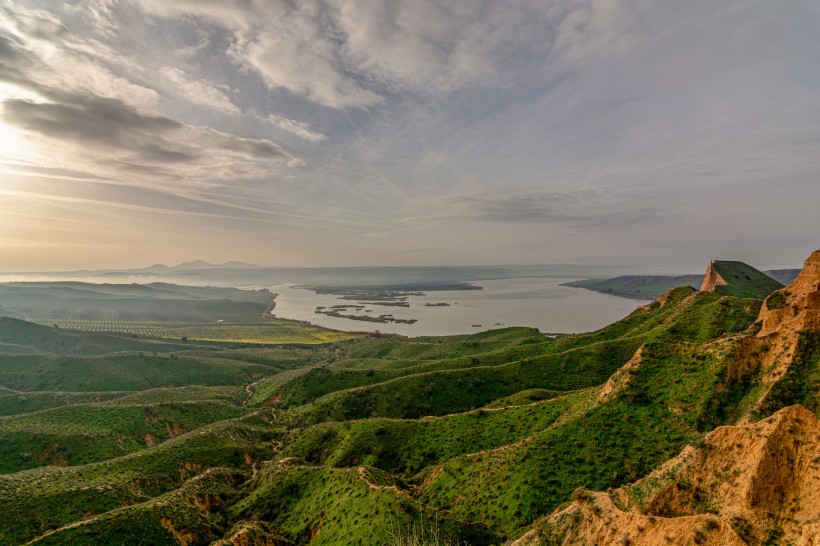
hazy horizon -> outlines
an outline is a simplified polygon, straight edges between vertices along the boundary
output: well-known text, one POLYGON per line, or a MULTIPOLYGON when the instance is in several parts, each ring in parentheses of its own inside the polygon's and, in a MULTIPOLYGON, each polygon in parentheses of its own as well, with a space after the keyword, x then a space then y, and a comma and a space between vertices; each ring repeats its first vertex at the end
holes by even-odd
POLYGON ((698 273, 713 259, 741 260, 760 269, 797 268, 820 244, 820 223, 815 208, 820 199, 820 40, 820 4, 812 1, 644 3, 606 0, 408 1, 317 0, 304 2, 113 0, 0 0, 0 272, 23 272, 134 268, 202 259, 214 263, 236 260, 276 267, 435 266, 562 264, 635 268, 636 272, 698 273))
MULTIPOLYGON (((373 264, 339 265, 324 264, 316 265, 304 265, 300 264, 284 265, 242 262, 241 263, 263 269, 281 269, 285 270, 314 269, 319 270, 323 269, 414 268, 468 268, 561 267, 587 269, 599 268, 604 276, 630 275, 678 275, 703 274, 711 259, 701 264, 693 264, 678 266, 648 262, 644 263, 480 263, 450 264, 446 263, 425 265, 419 264, 373 264)), ((79 272, 124 271, 134 271, 159 266, 172 268, 181 266, 194 261, 205 261, 210 266, 222 266, 230 262, 240 262, 240 260, 230 260, 220 263, 207 262, 207 260, 194 259, 185 262, 171 263, 154 262, 149 264, 139 264, 134 266, 106 267, 50 268, 25 270, 5 268, 0 264, 0 277, 12 277, 16 275, 74 273, 79 272)), ((741 261, 761 270, 794 269, 801 269, 805 260, 812 251, 808 251, 805 257, 790 263, 766 262, 762 265, 736 257, 729 257, 724 259, 741 261)), ((146 273, 146 277, 154 276, 146 273)), ((582 277, 585 275, 569 275, 582 277)), ((52 276, 51 281, 58 278, 52 276)))

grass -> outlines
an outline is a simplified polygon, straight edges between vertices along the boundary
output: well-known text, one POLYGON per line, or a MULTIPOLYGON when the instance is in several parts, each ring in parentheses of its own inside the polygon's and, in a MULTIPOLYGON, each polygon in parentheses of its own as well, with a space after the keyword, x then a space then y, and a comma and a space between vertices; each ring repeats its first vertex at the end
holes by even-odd
POLYGON ((309 466, 281 462, 266 464, 255 481, 253 491, 229 510, 236 517, 270 522, 275 529, 293 542, 320 545, 348 544, 353 545, 392 544, 391 529, 435 526, 437 535, 458 543, 465 542, 478 545, 496 543, 496 537, 485 526, 465 524, 415 502, 391 476, 378 470, 366 468, 344 469, 309 466))
POLYGON ((695 432, 716 390, 723 369, 731 357, 731 347, 725 347, 705 357, 693 347, 653 344, 645 347, 645 361, 630 377, 625 390, 610 400, 596 405, 517 445, 505 446, 477 455, 463 455, 424 470, 418 477, 420 485, 419 500, 469 520, 480 517, 494 528, 508 534, 554 509, 569 498, 573 490, 581 486, 593 489, 605 489, 633 481, 647 473, 661 462, 677 454, 695 432))
POLYGON ((160 352, 170 352, 205 346, 191 342, 187 343, 180 340, 152 340, 136 339, 125 334, 107 333, 90 334, 85 332, 66 331, 50 325, 46 326, 7 317, 0 317, 0 352, 21 354, 44 353, 79 355, 98 355, 129 351, 160 352))
POLYGON ((284 456, 297 457, 310 463, 341 467, 365 465, 396 473, 408 475, 463 454, 482 451, 517 442, 551 426, 564 416, 587 404, 596 392, 588 390, 518 407, 490 410, 483 409, 431 419, 414 420, 370 419, 322 424, 292 431, 285 439, 284 456))
POLYGON ((311 370, 277 386, 282 407, 297 406, 283 415, 283 419, 297 427, 325 421, 341 421, 374 417, 411 418, 468 411, 525 390, 542 389, 561 391, 578 390, 603 383, 615 370, 628 361, 641 344, 656 341, 675 342, 681 340, 700 343, 746 330, 753 322, 761 303, 757 300, 723 297, 682 288, 671 294, 666 305, 639 309, 623 320, 596 332, 544 342, 528 332, 529 343, 519 340, 509 349, 492 348, 486 355, 475 351, 470 357, 461 356, 461 349, 472 342, 469 337, 459 338, 454 358, 449 361, 431 347, 412 342, 402 351, 403 339, 380 340, 375 344, 381 354, 409 354, 414 357, 413 366, 388 367, 386 363, 369 370, 339 369, 352 353, 367 356, 355 342, 330 369, 311 370), (539 351, 535 357, 529 350, 539 351))
POLYGON ((167 439, 216 421, 237 417, 243 413, 243 409, 220 400, 203 400, 142 404, 117 400, 101 403, 78 404, 43 410, 26 414, 0 418, 0 473, 10 473, 49 464, 73 466, 106 460, 155 445, 167 439))
POLYGON ((0 416, 17 415, 54 407, 92 402, 101 402, 107 400, 119 398, 131 394, 132 391, 73 392, 28 392, 8 391, 0 390, 0 416))
POLYGON ((234 486, 246 476, 234 469, 214 468, 185 482, 179 488, 137 504, 115 509, 96 518, 88 518, 83 525, 72 528, 65 528, 36 540, 36 544, 49 545, 74 544, 78 545, 125 544, 156 545, 160 544, 177 545, 182 541, 188 544, 208 544, 219 539, 230 529, 230 525, 218 509, 236 498, 239 494, 234 486))
POLYGON ((170 439, 157 446, 108 461, 75 467, 46 467, 0 476, 0 510, 5 516, 0 522, 0 535, 3 544, 21 544, 49 530, 116 509, 144 502, 178 488, 189 479, 212 467, 224 467, 248 470, 251 462, 272 457, 270 440, 277 434, 264 422, 253 416, 240 419, 217 422, 190 433, 170 439))
POLYGON ((820 334, 807 332, 800 335, 794 361, 786 374, 773 385, 756 415, 759 419, 767 417, 783 407, 796 404, 800 404, 820 416, 820 334))
POLYGON ((160 387, 192 385, 241 385, 261 378, 277 371, 269 366, 232 360, 187 355, 183 354, 135 354, 86 357, 47 355, 0 355, 0 385, 23 392, 27 390, 38 391, 72 391, 77 392, 127 390, 141 390, 160 387))

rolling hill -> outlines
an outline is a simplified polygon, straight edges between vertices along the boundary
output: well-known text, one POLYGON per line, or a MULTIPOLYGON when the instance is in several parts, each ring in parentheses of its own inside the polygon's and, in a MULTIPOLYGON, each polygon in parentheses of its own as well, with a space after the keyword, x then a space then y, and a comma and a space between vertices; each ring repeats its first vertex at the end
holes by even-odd
POLYGON ((793 284, 770 292, 755 273, 730 261, 710 266, 738 296, 677 286, 610 326, 585 334, 549 337, 529 328, 509 328, 460 336, 412 338, 374 335, 315 345, 189 346, 155 354, 128 347, 111 354, 64 354, 56 336, 98 336, 12 322, 0 359, 0 482, 0 544, 221 544, 225 545, 420 544, 738 544, 813 543, 820 525, 816 491, 820 402, 820 252, 814 252, 793 284))

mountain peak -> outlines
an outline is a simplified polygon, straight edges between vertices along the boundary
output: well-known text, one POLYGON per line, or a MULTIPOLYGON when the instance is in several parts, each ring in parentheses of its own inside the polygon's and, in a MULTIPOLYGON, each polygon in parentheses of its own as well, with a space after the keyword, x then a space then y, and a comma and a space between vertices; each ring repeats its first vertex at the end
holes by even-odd
POLYGON ((201 260, 192 261, 181 263, 174 267, 179 268, 193 268, 210 267, 214 267, 214 264, 201 260))

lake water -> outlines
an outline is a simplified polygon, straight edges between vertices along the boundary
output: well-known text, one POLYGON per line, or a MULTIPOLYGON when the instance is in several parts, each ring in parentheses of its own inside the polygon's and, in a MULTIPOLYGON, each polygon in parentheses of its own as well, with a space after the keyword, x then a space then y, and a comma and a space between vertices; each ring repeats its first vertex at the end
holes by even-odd
POLYGON ((354 320, 315 313, 316 307, 359 303, 355 301, 341 300, 335 295, 319 294, 287 284, 269 286, 270 290, 279 294, 274 312, 277 317, 308 321, 314 324, 345 331, 378 331, 409 336, 462 334, 509 326, 523 326, 534 327, 545 333, 573 333, 593 331, 622 318, 647 301, 616 297, 579 288, 559 286, 574 278, 517 278, 481 281, 475 282, 484 290, 432 291, 423 296, 410 296, 408 308, 367 304, 363 310, 347 309, 343 314, 377 315, 390 314, 399 319, 418 319, 415 324, 380 323, 354 320), (428 307, 426 303, 448 303, 450 306, 428 307))

